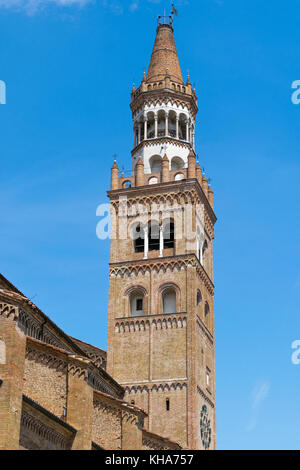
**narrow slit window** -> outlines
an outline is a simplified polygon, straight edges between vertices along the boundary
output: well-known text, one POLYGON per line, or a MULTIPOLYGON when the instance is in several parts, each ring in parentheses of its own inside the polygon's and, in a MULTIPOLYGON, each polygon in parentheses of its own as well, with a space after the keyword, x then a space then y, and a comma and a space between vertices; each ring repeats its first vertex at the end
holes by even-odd
POLYGON ((166 402, 166 411, 169 411, 170 409, 170 401, 167 397, 166 402))

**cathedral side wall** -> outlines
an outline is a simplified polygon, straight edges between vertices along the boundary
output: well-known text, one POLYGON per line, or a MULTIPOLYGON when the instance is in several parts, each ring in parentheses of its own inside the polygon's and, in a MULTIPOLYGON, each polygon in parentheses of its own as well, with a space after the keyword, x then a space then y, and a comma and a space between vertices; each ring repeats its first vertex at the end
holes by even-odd
POLYGON ((24 394, 26 395, 57 416, 61 418, 64 413, 64 408, 67 404, 67 375, 66 370, 60 370, 54 360, 52 360, 52 364, 46 360, 46 355, 39 354, 38 352, 31 349, 29 353, 27 349, 27 356, 25 360, 24 389, 24 394))
POLYGON ((122 413, 118 408, 108 405, 95 397, 94 396, 92 425, 92 438, 95 443, 107 450, 117 450, 121 449, 122 420, 122 413))

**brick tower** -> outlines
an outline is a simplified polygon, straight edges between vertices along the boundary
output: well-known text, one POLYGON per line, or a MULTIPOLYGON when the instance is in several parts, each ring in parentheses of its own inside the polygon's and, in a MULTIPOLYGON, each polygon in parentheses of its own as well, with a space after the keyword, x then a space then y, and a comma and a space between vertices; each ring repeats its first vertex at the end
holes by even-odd
POLYGON ((213 241, 216 218, 213 209, 213 192, 195 156, 195 122, 198 109, 196 93, 192 88, 189 77, 183 81, 173 34, 172 17, 160 18, 149 68, 139 88, 133 87, 131 96, 134 136, 131 176, 120 174, 116 161, 112 168, 110 197, 112 214, 111 256, 109 270, 108 371, 126 390, 125 400, 144 409, 148 416, 145 425, 150 432, 167 437, 188 449, 214 449, 216 445, 214 337, 213 241))

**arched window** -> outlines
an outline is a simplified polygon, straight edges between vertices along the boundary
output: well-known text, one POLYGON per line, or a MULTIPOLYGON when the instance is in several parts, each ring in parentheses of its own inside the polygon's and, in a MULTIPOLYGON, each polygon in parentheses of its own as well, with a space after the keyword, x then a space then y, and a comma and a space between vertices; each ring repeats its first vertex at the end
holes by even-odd
POLYGON ((144 251, 144 233, 143 228, 141 224, 137 224, 133 226, 132 232, 132 236, 134 243, 134 249, 136 253, 143 253, 144 251))
POLYGON ((158 178, 156 177, 151 177, 148 182, 150 186, 151 185, 159 183, 158 182, 158 178))
POLYGON ((125 181, 123 184, 123 188, 131 188, 132 184, 131 181, 125 181))
POLYGON ((164 245, 164 249, 173 248, 174 248, 175 244, 174 222, 173 219, 165 219, 163 223, 163 231, 164 245))
POLYGON ((171 161, 171 170, 176 170, 184 168, 185 165, 183 160, 179 157, 173 157, 171 161))
POLYGON ((155 251, 160 249, 160 231, 158 222, 155 221, 151 221, 149 224, 149 251, 155 251))
POLYGON ((150 158, 150 163, 151 173, 156 173, 161 172, 162 166, 162 157, 158 155, 155 155, 150 158))
POLYGON ((206 302, 205 304, 204 315, 205 313, 205 318, 207 318, 209 316, 210 312, 210 308, 208 302, 206 302))
POLYGON ((163 305, 163 313, 166 314, 176 313, 176 292, 174 288, 168 288, 163 291, 162 297, 163 305))
POLYGON ((204 266, 204 262, 205 263, 208 250, 208 244, 206 239, 205 241, 202 248, 202 263, 204 266))
POLYGON ((144 312, 144 293, 140 290, 136 290, 131 293, 130 298, 130 308, 131 316, 135 317, 138 316, 143 316, 144 312))
POLYGON ((177 173, 175 176, 175 181, 179 181, 184 179, 184 175, 181 173, 177 173))
POLYGON ((197 293, 197 306, 199 306, 201 304, 202 300, 202 295, 200 290, 198 288, 197 293))

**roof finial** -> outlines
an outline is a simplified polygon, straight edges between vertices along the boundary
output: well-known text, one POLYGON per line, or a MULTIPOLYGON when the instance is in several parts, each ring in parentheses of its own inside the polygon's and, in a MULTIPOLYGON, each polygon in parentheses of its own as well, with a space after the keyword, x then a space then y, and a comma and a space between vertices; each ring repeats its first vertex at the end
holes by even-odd
POLYGON ((173 2, 172 4, 172 8, 171 15, 173 15, 178 16, 178 11, 175 7, 173 2))
POLYGON ((187 70, 187 80, 186 84, 189 85, 191 84, 190 79, 190 70, 187 70))

